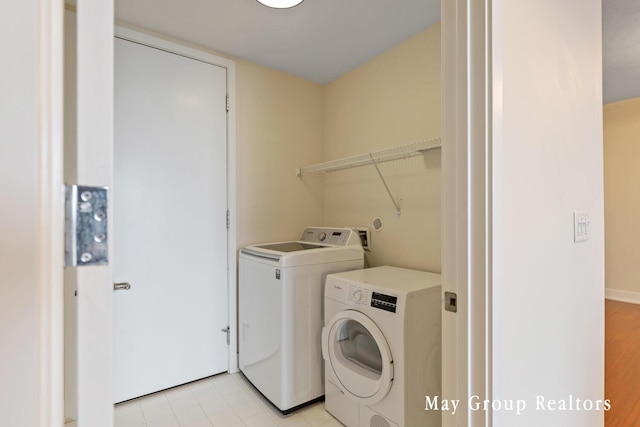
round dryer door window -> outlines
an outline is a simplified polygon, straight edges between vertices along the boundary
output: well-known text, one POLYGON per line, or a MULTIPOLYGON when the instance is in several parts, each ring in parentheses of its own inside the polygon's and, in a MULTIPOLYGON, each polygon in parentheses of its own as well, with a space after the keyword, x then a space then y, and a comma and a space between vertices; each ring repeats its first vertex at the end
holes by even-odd
POLYGON ((327 327, 323 331, 323 344, 327 351, 327 359, 339 383, 339 386, 346 395, 359 403, 372 404, 379 402, 389 393, 393 378, 393 368, 391 352, 384 336, 376 324, 368 317, 361 312, 353 310, 345 310, 338 313, 327 323, 327 327))

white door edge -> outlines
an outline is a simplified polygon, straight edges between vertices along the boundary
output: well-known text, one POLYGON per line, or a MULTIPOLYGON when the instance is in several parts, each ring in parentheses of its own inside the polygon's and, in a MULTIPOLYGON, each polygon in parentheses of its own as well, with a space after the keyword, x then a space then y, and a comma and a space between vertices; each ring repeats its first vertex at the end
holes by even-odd
POLYGON ((207 63, 226 69, 227 77, 227 92, 229 96, 229 110, 227 114, 227 207, 230 221, 227 236, 227 257, 228 323, 230 330, 230 337, 228 351, 228 373, 238 372, 237 331, 237 235, 236 220, 237 216, 236 201, 236 110, 235 106, 236 92, 236 76, 235 61, 198 49, 132 29, 116 26, 114 33, 115 37, 134 42, 207 63))
MULTIPOLYGON (((491 234, 491 136, 492 106, 491 33, 493 29, 491 19, 492 1, 470 2, 463 0, 446 0, 442 2, 443 140, 442 156, 443 184, 443 230, 442 267, 443 291, 457 293, 457 313, 442 311, 442 399, 467 401, 471 395, 480 396, 480 400, 491 399, 491 290, 492 280, 491 261, 492 257, 491 234)), ((455 413, 443 411, 442 427, 463 425, 475 427, 492 424, 492 410, 473 412, 468 407, 455 413)))
MULTIPOLYGON (((77 113, 77 154, 76 158, 77 168, 74 184, 112 187, 113 115, 113 0, 84 0, 77 11, 77 79, 76 83, 77 113)), ((110 265, 67 268, 75 276, 77 287, 77 364, 76 368, 77 398, 77 427, 113 427, 113 406, 112 397, 113 375, 113 325, 113 313, 112 309, 113 293, 112 271, 110 265)), ((107 234, 111 235, 113 230, 109 221, 107 234)), ((109 206, 108 216, 112 217, 113 207, 109 206)), ((112 260, 112 247, 108 254, 112 260)))

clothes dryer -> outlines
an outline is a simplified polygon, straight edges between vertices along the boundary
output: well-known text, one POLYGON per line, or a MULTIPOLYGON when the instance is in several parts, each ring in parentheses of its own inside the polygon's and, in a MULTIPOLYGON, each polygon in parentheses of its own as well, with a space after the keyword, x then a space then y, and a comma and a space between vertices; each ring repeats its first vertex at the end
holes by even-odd
POLYGON ((328 275, 325 288, 325 324, 322 334, 322 350, 325 363, 325 408, 347 427, 386 427, 441 426, 441 414, 436 411, 425 411, 425 396, 441 396, 441 276, 437 274, 386 266, 328 275))

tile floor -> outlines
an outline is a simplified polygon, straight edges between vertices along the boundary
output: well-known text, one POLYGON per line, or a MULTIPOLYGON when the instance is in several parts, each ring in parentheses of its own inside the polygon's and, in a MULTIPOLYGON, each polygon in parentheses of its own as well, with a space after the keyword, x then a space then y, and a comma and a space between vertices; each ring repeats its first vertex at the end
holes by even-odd
POLYGON ((268 427, 339 427, 343 425, 333 418, 324 408, 324 402, 314 404, 284 417, 252 387, 241 374, 221 374, 216 376, 179 387, 116 405, 114 427, 268 427))

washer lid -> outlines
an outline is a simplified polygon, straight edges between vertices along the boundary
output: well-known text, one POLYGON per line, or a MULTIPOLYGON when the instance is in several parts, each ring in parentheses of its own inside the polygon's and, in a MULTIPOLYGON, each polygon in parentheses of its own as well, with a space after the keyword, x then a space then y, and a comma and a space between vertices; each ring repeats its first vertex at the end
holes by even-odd
POLYGON ((368 404, 374 404, 382 400, 388 393, 391 387, 394 376, 392 355, 388 344, 382 332, 372 320, 361 312, 354 310, 345 310, 335 314, 323 330, 322 337, 323 356, 330 366, 338 381, 338 385, 348 398, 359 403, 368 404))
POLYGON ((240 254, 240 258, 252 258, 257 261, 261 259, 265 262, 277 262, 281 268, 310 265, 327 264, 346 261, 358 261, 362 263, 364 259, 364 252, 361 246, 348 246, 344 247, 324 245, 315 245, 304 242, 297 242, 279 242, 267 244, 248 246, 241 249, 240 254), (290 247, 291 251, 287 252, 268 247, 278 245, 284 244, 290 247), (300 250, 293 249, 292 244, 298 244, 307 246, 300 250))
POLYGON ((305 250, 316 249, 329 248, 330 246, 325 246, 294 241, 291 242, 283 242, 270 244, 256 245, 255 244, 255 248, 264 249, 288 253, 289 252, 301 251, 305 250))

